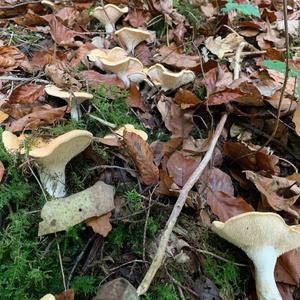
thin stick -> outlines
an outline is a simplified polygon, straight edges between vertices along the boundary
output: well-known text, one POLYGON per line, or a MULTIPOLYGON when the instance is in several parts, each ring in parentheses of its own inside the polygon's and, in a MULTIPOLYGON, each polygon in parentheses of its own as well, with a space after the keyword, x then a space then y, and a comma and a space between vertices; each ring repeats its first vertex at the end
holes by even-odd
POLYGON ((35 78, 37 79, 33 78, 29 77, 29 78, 22 77, 6 76, 0 76, 0 80, 9 81, 33 81, 41 83, 49 84, 49 81, 41 79, 35 78))
POLYGON ((224 126, 227 118, 227 114, 224 114, 220 121, 212 138, 209 148, 204 157, 198 166, 192 174, 182 189, 176 202, 173 208, 173 210, 167 222, 163 233, 156 253, 151 265, 142 281, 137 290, 137 294, 141 295, 145 294, 149 287, 157 271, 160 267, 164 258, 165 253, 170 236, 179 216, 182 209, 184 205, 189 192, 197 181, 203 172, 207 165, 211 159, 215 147, 220 136, 224 126))
POLYGON ((246 42, 241 42, 236 51, 236 52, 234 60, 234 78, 232 79, 236 80, 239 79, 240 71, 241 67, 240 66, 241 53, 243 49, 247 44, 246 42))

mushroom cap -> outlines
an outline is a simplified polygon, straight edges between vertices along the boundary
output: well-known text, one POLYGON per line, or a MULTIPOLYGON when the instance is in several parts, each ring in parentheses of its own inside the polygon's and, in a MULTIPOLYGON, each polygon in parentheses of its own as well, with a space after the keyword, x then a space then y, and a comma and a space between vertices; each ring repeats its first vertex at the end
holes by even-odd
POLYGON ((132 132, 140 136, 143 140, 147 141, 148 137, 147 133, 142 130, 136 129, 135 128, 132 124, 125 124, 125 125, 114 131, 114 133, 119 135, 123 137, 125 130, 129 132, 132 132))
POLYGON ((274 213, 254 212, 247 212, 228 219, 225 223, 217 221, 213 221, 211 229, 220 236, 243 250, 248 254, 249 253, 267 246, 273 247, 279 255, 296 248, 300 247, 300 225, 292 226, 288 226, 280 215, 274 213))
POLYGON ((56 299, 55 296, 52 295, 52 294, 48 294, 44 296, 39 300, 55 300, 56 299))
POLYGON ((119 18, 124 14, 128 12, 128 7, 120 8, 117 6, 113 4, 108 4, 103 7, 96 7, 92 13, 92 16, 99 20, 99 21, 105 25, 108 24, 110 24, 114 25, 119 18))
POLYGON ((65 164, 71 160, 75 156, 84 150, 90 143, 92 139, 93 135, 89 131, 83 130, 73 130, 51 140, 46 144, 41 147, 35 147, 28 152, 30 156, 48 164, 58 164, 63 163, 65 164))
POLYGON ((85 92, 74 92, 72 93, 65 91, 55 85, 49 84, 45 86, 45 92, 49 95, 63 99, 69 102, 73 99, 71 98, 75 98, 77 102, 81 103, 85 101, 85 100, 92 99, 93 97, 93 95, 89 93, 85 92))
POLYGON ((152 81, 156 84, 161 86, 163 90, 167 91, 165 90, 175 89, 181 86, 193 81, 195 79, 195 75, 193 71, 187 70, 182 70, 179 72, 173 72, 165 68, 163 65, 159 64, 155 64, 148 69, 147 73, 150 77, 152 81))
POLYGON ((16 135, 9 131, 4 130, 2 134, 2 141, 7 152, 10 153, 14 153, 19 152, 22 147, 22 140, 16 136, 16 135))
POLYGON ((116 31, 115 33, 118 37, 122 45, 125 45, 126 47, 129 52, 133 51, 136 46, 143 41, 147 39, 151 36, 150 32, 146 30, 139 29, 128 27, 123 27, 123 28, 116 31))

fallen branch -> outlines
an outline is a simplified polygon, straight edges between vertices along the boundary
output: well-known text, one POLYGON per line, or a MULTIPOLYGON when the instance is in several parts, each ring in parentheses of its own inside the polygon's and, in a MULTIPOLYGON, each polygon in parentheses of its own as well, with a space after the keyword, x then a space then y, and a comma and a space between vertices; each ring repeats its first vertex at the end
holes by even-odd
POLYGON ((148 289, 157 271, 160 267, 164 258, 165 253, 170 236, 179 216, 182 209, 184 205, 189 192, 197 181, 203 172, 210 160, 212 156, 214 149, 225 124, 227 117, 226 113, 221 119, 212 138, 209 148, 202 160, 183 187, 175 204, 172 212, 167 222, 159 244, 157 251, 153 260, 146 274, 138 288, 137 293, 139 296, 144 294, 148 289))
POLYGON ((40 83, 48 84, 51 83, 47 80, 43 80, 43 79, 28 77, 30 78, 19 77, 9 76, 0 76, 0 80, 7 81, 34 81, 40 83))

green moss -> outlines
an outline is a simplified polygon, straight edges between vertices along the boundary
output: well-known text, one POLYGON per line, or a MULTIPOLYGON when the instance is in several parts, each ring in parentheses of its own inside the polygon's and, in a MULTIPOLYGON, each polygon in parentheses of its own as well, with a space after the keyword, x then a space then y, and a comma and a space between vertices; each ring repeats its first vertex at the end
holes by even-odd
POLYGON ((178 300, 180 299, 177 294, 177 293, 172 285, 168 283, 164 284, 159 284, 155 285, 148 293, 147 292, 144 299, 147 300, 158 300, 156 299, 165 300, 178 300))

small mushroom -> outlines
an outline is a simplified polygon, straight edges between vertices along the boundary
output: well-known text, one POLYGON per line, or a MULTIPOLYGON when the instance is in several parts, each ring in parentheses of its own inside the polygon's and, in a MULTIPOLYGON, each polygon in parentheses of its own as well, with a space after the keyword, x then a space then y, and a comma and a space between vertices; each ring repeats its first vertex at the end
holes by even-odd
POLYGON ((46 85, 45 90, 47 94, 55 97, 63 99, 68 102, 68 104, 71 108, 71 118, 77 121, 80 119, 81 114, 80 110, 79 105, 86 100, 94 98, 93 97, 93 95, 89 93, 85 92, 76 92, 72 93, 70 92, 64 91, 60 88, 54 85, 48 84, 50 85, 46 85))
POLYGON ((133 53, 136 46, 143 41, 147 39, 151 36, 150 32, 146 30, 139 29, 127 27, 123 27, 122 29, 116 31, 115 34, 118 38, 121 44, 121 45, 125 45, 127 50, 129 53, 133 53))
POLYGON ((220 236, 243 250, 253 262, 255 267, 255 275, 257 295, 259 300, 282 300, 281 296, 277 288, 274 276, 274 270, 277 257, 289 251, 300 247, 300 225, 292 226, 288 226, 280 216, 274 213, 248 212, 231 218, 225 222, 214 221, 212 224, 212 230, 220 236))
POLYGON ((103 7, 96 7, 92 13, 92 16, 99 20, 105 27, 106 33, 112 33, 115 29, 115 24, 120 17, 124 14, 128 12, 128 7, 120 8, 117 6, 113 4, 108 4, 103 7))
POLYGON ((44 296, 39 300, 55 300, 56 299, 55 296, 52 295, 52 294, 48 294, 44 296))
POLYGON ((165 68, 163 65, 159 64, 155 64, 148 69, 147 73, 151 79, 156 85, 161 86, 162 90, 166 91, 168 90, 175 89, 190 82, 194 81, 195 77, 195 75, 193 71, 187 70, 182 70, 179 72, 173 72, 165 68))

